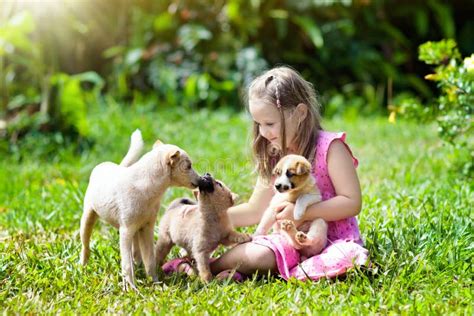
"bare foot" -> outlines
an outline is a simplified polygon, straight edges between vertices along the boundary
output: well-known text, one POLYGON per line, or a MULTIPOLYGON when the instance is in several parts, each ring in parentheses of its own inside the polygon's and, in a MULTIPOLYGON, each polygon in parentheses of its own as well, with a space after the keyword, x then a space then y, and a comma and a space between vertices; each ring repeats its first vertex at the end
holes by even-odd
POLYGON ((177 272, 182 273, 184 273, 190 276, 196 275, 195 269, 194 268, 190 262, 184 261, 177 266, 177 272))

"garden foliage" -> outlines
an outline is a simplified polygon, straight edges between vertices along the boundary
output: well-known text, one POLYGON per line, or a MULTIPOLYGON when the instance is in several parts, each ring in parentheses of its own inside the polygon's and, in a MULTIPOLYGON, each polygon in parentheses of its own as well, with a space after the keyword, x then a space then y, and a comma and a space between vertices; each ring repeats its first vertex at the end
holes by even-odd
POLYGON ((399 106, 393 108, 392 116, 398 111, 409 117, 415 118, 422 122, 436 121, 438 125, 438 131, 441 138, 453 146, 462 165, 462 171, 466 174, 472 174, 474 170, 474 139, 473 135, 474 127, 474 54, 463 59, 454 40, 444 40, 437 42, 427 42, 419 47, 419 58, 425 63, 434 67, 434 73, 426 75, 425 79, 436 82, 439 91, 439 95, 425 104, 421 104, 416 98, 407 98, 402 101, 399 106))
POLYGON ((384 114, 389 103, 393 112, 416 102, 427 105, 417 111, 421 116, 437 118, 443 138, 462 147, 470 141, 459 136, 471 131, 472 77, 462 63, 459 56, 472 53, 474 46, 471 36, 474 30, 467 1, 446 2, 434 0, 420 2, 364 1, 339 1, 317 0, 285 1, 234 0, 222 1, 189 0, 137 1, 84 0, 80 1, 65 1, 60 5, 28 6, 21 2, 8 1, 0 3, 0 134, 13 142, 29 132, 60 132, 62 136, 87 138, 89 134, 86 117, 92 105, 113 100, 123 105, 151 104, 153 109, 175 106, 194 109, 228 107, 239 110, 243 106, 242 97, 250 80, 264 69, 280 64, 292 65, 315 85, 322 101, 325 117, 342 116, 352 118, 361 115, 384 114), (419 45, 430 39, 456 38, 459 51, 450 50, 449 64, 439 55, 429 56, 427 45, 421 49, 422 60, 438 64, 436 74, 427 77, 439 83, 440 95, 435 106, 430 101, 437 92, 434 85, 422 78, 430 68, 417 59, 419 45))

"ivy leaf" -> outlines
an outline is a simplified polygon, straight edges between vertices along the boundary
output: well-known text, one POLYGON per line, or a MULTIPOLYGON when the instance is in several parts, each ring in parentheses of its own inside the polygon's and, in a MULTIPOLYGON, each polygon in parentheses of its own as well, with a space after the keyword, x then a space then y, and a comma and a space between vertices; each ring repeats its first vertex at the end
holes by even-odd
POLYGON ((300 26, 303 30, 310 38, 315 47, 319 48, 323 47, 324 43, 324 41, 321 30, 317 24, 312 19, 308 17, 303 16, 301 17, 294 17, 293 20, 296 24, 300 26))

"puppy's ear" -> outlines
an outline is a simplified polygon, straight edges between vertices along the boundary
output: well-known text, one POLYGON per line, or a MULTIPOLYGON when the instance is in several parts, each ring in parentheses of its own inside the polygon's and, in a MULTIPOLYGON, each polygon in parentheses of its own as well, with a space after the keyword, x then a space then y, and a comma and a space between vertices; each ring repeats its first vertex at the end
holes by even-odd
POLYGON ((159 139, 157 139, 154 144, 153 146, 153 150, 154 149, 159 146, 163 144, 159 139))
POLYGON ((196 200, 199 200, 199 191, 200 190, 196 189, 192 191, 194 196, 196 200))
POLYGON ((169 153, 168 154, 167 160, 166 160, 168 165, 173 166, 177 163, 180 157, 180 151, 178 150, 174 151, 172 151, 169 153))
POLYGON ((296 172, 294 172, 298 175, 301 175, 310 173, 311 169, 311 165, 309 163, 305 162, 300 162, 300 161, 296 163, 296 169, 295 167, 296 172))

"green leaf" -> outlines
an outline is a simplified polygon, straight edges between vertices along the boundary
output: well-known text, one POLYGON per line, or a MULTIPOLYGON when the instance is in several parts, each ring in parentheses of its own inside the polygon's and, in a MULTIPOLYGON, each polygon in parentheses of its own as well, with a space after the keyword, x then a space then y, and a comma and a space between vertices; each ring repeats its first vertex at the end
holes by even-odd
POLYGON ((436 19, 444 35, 443 37, 450 38, 455 38, 455 25, 451 8, 449 5, 444 4, 437 0, 428 1, 428 6, 430 6, 434 13, 436 19))
POLYGON ((392 26, 389 22, 383 22, 378 26, 387 33, 389 38, 390 38, 405 46, 409 46, 410 42, 406 36, 396 27, 392 26))
POLYGON ((87 109, 82 92, 79 79, 71 77, 64 77, 64 81, 60 90, 59 101, 60 113, 63 121, 66 126, 73 126, 76 128, 80 135, 87 135, 88 127, 86 117, 86 109, 87 109))
POLYGON ((155 31, 159 33, 160 32, 166 31, 172 29, 174 25, 174 22, 173 17, 170 13, 166 12, 159 15, 154 19, 153 24, 155 31))
POLYGON ((123 54, 123 53, 126 49, 126 47, 124 46, 112 46, 104 51, 102 55, 106 58, 112 58, 119 55, 123 54))
POLYGON ((424 36, 427 34, 429 27, 429 21, 427 12, 423 10, 416 10, 415 13, 415 24, 417 31, 418 35, 424 36))
POLYGON ((186 24, 179 29, 178 33, 178 37, 181 44, 187 51, 191 51, 200 41, 204 40, 208 40, 212 38, 212 33, 202 25, 194 24, 186 24))
POLYGON ((143 50, 140 48, 137 48, 133 49, 128 52, 127 53, 125 59, 125 64, 130 67, 131 66, 135 65, 141 58, 143 50))
POLYGON ((187 97, 190 98, 196 98, 197 86, 198 75, 194 74, 193 74, 187 78, 186 81, 184 88, 184 92, 187 97))
POLYGON ((457 46, 456 42, 451 39, 434 42, 427 42, 419 46, 419 59, 424 62, 428 64, 435 64, 433 65, 442 64, 447 64, 448 61, 453 58, 459 58, 460 54, 456 46, 457 46))
POLYGON ((240 18, 240 5, 238 1, 234 0, 228 2, 225 8, 225 11, 229 19, 229 20, 234 21, 234 22, 239 20, 240 18))
POLYGON ((288 11, 287 10, 277 9, 273 9, 275 10, 270 10, 268 16, 269 14, 269 17, 277 19, 287 19, 289 15, 288 11))
POLYGON ((322 33, 318 25, 314 22, 312 18, 303 16, 301 17, 293 17, 293 21, 302 28, 304 32, 308 35, 315 46, 315 47, 319 48, 323 47, 324 43, 322 33))
POLYGON ((86 72, 74 75, 73 77, 81 82, 88 82, 92 83, 96 86, 99 87, 103 87, 104 85, 104 81, 102 77, 98 74, 97 73, 92 71, 87 71, 89 72, 86 72))

